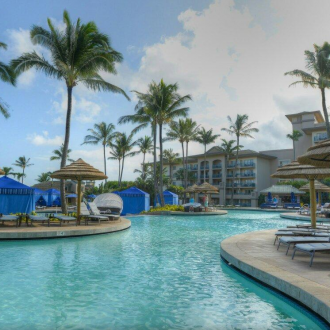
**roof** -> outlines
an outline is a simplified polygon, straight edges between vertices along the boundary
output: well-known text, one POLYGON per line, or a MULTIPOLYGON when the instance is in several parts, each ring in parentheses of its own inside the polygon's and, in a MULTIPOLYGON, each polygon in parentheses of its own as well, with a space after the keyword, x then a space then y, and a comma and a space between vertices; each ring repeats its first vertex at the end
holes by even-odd
POLYGON ((53 194, 58 194, 59 196, 60 192, 60 191, 56 189, 52 189, 54 188, 50 189, 49 189, 45 191, 46 193, 53 194))
POLYGON ((166 189, 163 193, 164 196, 171 196, 178 197, 178 195, 167 190, 166 189))
POLYGON ((274 185, 266 189, 260 191, 261 194, 267 194, 270 192, 271 194, 286 195, 290 195, 292 192, 297 195, 301 195, 305 193, 296 188, 291 185, 274 185))
POLYGON ((286 116, 291 122, 293 117, 301 116, 303 115, 314 114, 314 116, 319 124, 324 122, 324 120, 323 116, 320 110, 316 110, 314 111, 306 111, 298 113, 290 114, 286 115, 286 116))
POLYGON ((149 194, 141 190, 136 187, 131 187, 123 191, 122 191, 113 192, 119 195, 120 196, 137 196, 135 197, 142 196, 149 196, 149 194))
POLYGON ((0 180, 0 194, 8 194, 17 195, 28 194, 32 194, 34 193, 34 189, 17 181, 6 176, 3 176, 0 180))

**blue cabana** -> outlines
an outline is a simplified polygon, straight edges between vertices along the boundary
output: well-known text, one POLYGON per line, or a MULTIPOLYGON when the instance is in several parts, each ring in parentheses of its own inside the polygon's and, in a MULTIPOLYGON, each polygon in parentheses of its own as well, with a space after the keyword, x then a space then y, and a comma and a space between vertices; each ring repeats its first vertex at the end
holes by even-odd
POLYGON ((54 206, 52 205, 61 206, 60 193, 61 192, 56 189, 55 189, 51 188, 53 189, 49 189, 45 192, 48 194, 47 205, 49 207, 54 206))
POLYGON ((48 197, 48 193, 47 192, 37 188, 34 188, 35 196, 36 205, 39 206, 47 206, 48 197))
POLYGON ((23 184, 6 176, 0 178, 0 213, 4 214, 17 213, 29 213, 35 210, 35 198, 34 189, 23 184))
POLYGON ((122 198, 123 202, 123 209, 121 214, 124 215, 129 213, 130 214, 137 214, 143 211, 147 211, 150 210, 150 195, 147 193, 135 187, 131 187, 123 191, 115 192, 118 195, 122 198))
MULTIPOLYGON (((179 201, 178 195, 171 192, 167 190, 166 189, 163 193, 164 199, 165 204, 168 205, 178 205, 179 201)), ((160 203, 160 197, 158 193, 156 202, 160 203)))

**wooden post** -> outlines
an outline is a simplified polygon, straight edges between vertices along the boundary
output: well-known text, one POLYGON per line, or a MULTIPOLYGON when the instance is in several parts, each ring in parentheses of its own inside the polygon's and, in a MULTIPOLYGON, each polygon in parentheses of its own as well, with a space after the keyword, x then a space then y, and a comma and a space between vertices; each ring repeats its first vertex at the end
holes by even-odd
POLYGON ((310 179, 310 206, 311 218, 311 222, 312 228, 316 228, 316 200, 315 185, 315 181, 314 179, 310 179))
POLYGON ((77 202, 77 220, 80 225, 80 220, 81 204, 81 180, 78 180, 78 185, 77 202))

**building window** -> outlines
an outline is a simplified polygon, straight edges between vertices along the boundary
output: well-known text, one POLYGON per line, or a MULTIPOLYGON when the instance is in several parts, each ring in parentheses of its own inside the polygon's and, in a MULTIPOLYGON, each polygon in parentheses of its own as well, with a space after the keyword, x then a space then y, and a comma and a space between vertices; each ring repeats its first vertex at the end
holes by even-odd
POLYGON ((279 160, 279 167, 281 167, 291 163, 291 160, 289 159, 285 159, 283 160, 279 160))

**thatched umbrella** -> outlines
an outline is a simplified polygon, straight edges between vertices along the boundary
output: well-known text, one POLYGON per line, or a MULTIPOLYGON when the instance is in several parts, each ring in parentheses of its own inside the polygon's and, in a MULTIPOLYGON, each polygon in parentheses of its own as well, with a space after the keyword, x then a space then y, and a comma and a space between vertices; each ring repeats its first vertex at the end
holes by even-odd
POLYGON ((198 187, 195 183, 194 185, 190 186, 187 188, 186 188, 184 192, 187 193, 189 193, 189 195, 193 194, 194 198, 195 201, 195 196, 197 186, 198 187))
MULTIPOLYGON (((320 193, 325 192, 330 192, 330 187, 322 183, 317 180, 316 179, 314 183, 315 186, 315 190, 318 195, 319 199, 318 197, 319 202, 321 202, 320 195, 320 193)), ((311 185, 307 184, 303 186, 298 190, 309 192, 310 190, 310 186, 311 185)))
POLYGON ((0 175, 5 175, 5 173, 0 167, 0 175))
POLYGON ((316 205, 315 184, 315 179, 320 179, 330 177, 330 168, 325 168, 299 164, 297 161, 291 163, 282 167, 278 168, 276 173, 275 173, 270 176, 274 178, 291 179, 296 179, 300 178, 309 180, 310 188, 310 197, 311 215, 311 219, 312 227, 315 228, 316 226, 316 205))
POLYGON ((96 169, 82 160, 83 159, 78 159, 78 160, 63 168, 49 175, 53 178, 62 179, 69 179, 78 181, 77 204, 77 216, 78 222, 80 215, 81 193, 81 180, 100 180, 107 179, 107 176, 102 172, 96 169))
POLYGON ((315 146, 310 147, 306 153, 299 157, 298 158, 298 162, 302 164, 309 165, 311 165, 321 167, 330 167, 330 139, 328 139, 324 141, 315 145, 315 146))
POLYGON ((207 194, 217 193, 219 192, 217 188, 214 186, 206 182, 205 182, 199 186, 196 189, 195 187, 196 192, 199 192, 207 194))

